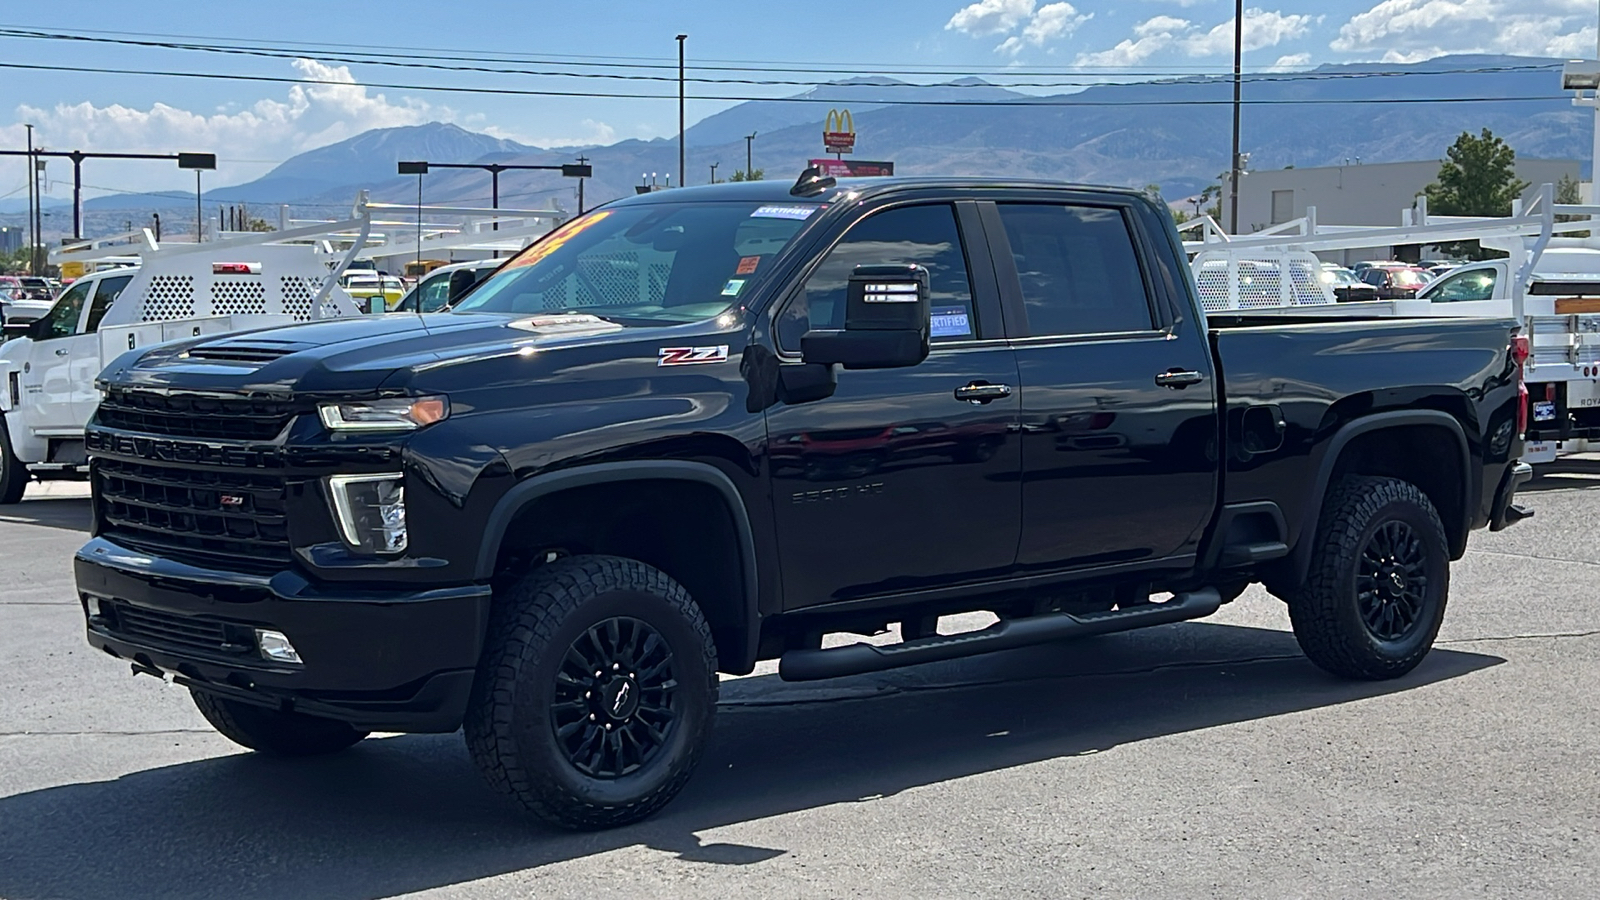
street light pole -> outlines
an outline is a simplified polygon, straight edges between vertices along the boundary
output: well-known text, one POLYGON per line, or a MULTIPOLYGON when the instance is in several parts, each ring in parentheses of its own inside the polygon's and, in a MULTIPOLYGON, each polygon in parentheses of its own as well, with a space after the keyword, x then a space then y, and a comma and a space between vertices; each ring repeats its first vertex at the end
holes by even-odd
POLYGON ((679 180, 680 186, 686 186, 685 141, 685 46, 686 34, 677 34, 679 64, 678 69, 678 85, 679 89, 678 104, 679 134, 679 180))
POLYGON ((752 149, 753 141, 758 133, 753 131, 750 135, 746 136, 747 146, 747 166, 745 172, 746 176, 746 180, 753 180, 752 155, 752 149))
POLYGON ((1233 75, 1233 102, 1232 149, 1229 191, 1230 195, 1229 211, 1230 217, 1229 234, 1238 234, 1238 210, 1239 184, 1241 175, 1240 154, 1242 32, 1243 0, 1235 0, 1235 37, 1233 75))
POLYGON ((716 171, 721 162, 718 162, 710 164, 710 180, 712 184, 716 184, 716 171))

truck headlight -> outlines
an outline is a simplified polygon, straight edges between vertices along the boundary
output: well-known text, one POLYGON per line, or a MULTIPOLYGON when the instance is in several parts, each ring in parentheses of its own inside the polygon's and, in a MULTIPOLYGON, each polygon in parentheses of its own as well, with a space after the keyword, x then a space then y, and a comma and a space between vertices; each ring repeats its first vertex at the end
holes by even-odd
POLYGON ((416 397, 400 397, 366 401, 354 401, 324 404, 319 407, 319 415, 325 427, 335 431, 398 431, 413 430, 442 420, 450 415, 448 398, 441 395, 416 397))
POLYGON ((395 473, 372 475, 335 475, 328 478, 329 491, 336 519, 346 542, 358 551, 366 553, 397 553, 405 550, 408 545, 402 474, 395 473))

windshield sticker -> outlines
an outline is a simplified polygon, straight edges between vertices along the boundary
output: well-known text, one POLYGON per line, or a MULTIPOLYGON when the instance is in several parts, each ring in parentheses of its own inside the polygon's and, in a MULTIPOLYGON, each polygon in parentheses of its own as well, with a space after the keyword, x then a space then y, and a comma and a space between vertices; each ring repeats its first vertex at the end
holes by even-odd
POLYGON ((972 333, 967 312, 961 307, 933 309, 931 315, 931 337, 936 338, 970 336, 972 333))
POLYGON ((760 256, 745 256, 740 259, 735 274, 742 275, 746 275, 753 274, 758 268, 760 261, 760 256))
POLYGON ((805 220, 822 207, 818 206, 791 206, 769 205, 758 208, 751 214, 750 218, 770 218, 800 220, 805 220))
POLYGON ((728 281, 720 293, 724 296, 737 297, 744 287, 745 280, 741 279, 734 279, 728 281))
POLYGON ((658 350, 658 367, 727 362, 729 352, 729 345, 698 347, 663 347, 658 350))
POLYGON ((594 212, 571 221, 553 231, 529 247, 505 265, 503 270, 510 270, 535 264, 559 249, 573 237, 609 216, 610 210, 594 212))

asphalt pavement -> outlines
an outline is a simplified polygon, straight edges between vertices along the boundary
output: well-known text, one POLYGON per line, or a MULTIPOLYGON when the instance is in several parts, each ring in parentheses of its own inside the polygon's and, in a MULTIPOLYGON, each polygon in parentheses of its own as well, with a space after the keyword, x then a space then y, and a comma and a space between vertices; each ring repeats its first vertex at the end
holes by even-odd
POLYGON ((1347 683, 1322 674, 1300 656, 1281 604, 1256 588, 1209 620, 832 682, 787 686, 766 670, 725 682, 717 732, 699 771, 679 800, 648 823, 600 834, 560 834, 527 819, 477 780, 459 736, 377 736, 336 757, 297 762, 255 757, 212 733, 182 691, 87 648, 69 567, 89 515, 81 485, 35 486, 23 503, 0 512, 0 898, 366 898, 412 894, 460 898, 823 897, 1599 897, 1600 881, 1600 461, 1577 460, 1539 478, 1525 498, 1538 515, 1502 534, 1477 533, 1452 574, 1451 604, 1439 646, 1413 674, 1391 683, 1347 683))

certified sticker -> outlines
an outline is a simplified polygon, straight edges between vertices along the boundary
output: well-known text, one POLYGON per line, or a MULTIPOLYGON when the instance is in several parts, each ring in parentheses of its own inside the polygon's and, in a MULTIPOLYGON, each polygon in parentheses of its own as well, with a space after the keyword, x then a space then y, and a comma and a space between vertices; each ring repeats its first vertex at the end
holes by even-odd
POLYGON ((800 220, 805 220, 822 207, 818 205, 766 205, 758 208, 751 214, 750 218, 770 218, 800 220))

